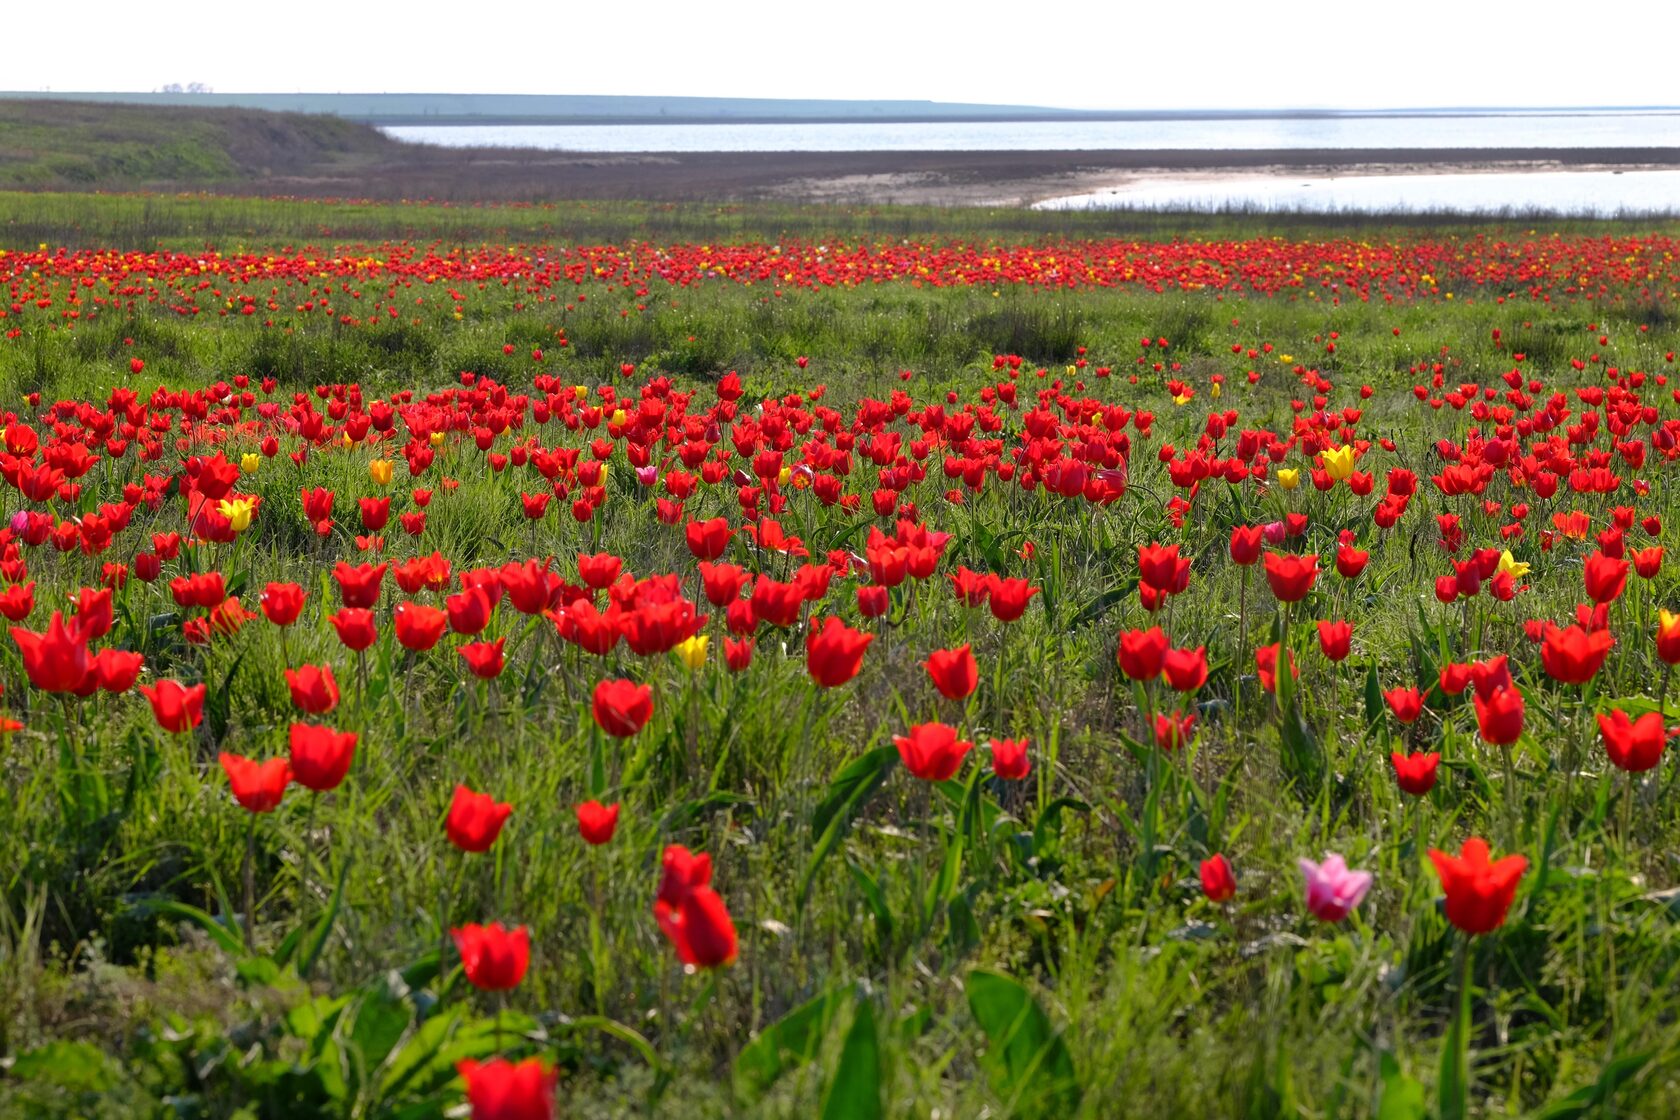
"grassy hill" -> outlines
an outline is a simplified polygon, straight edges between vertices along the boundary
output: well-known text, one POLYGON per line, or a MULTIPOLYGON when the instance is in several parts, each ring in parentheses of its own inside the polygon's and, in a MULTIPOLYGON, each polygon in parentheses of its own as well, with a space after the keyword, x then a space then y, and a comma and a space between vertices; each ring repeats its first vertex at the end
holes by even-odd
POLYGON ((404 93, 351 94, 322 93, 60 92, 41 94, 0 91, 0 100, 40 98, 88 103, 118 103, 179 108, 216 106, 300 113, 327 113, 367 123, 387 124, 400 123, 590 123, 607 122, 704 123, 760 121, 823 121, 1087 119, 1094 113, 1032 106, 952 103, 917 100, 845 100, 645 96, 404 93))
POLYGON ((235 108, 169 108, 63 101, 0 100, 0 185, 35 188, 230 183, 281 176, 341 171, 372 163, 403 147, 372 128, 334 116, 277 113, 235 108))

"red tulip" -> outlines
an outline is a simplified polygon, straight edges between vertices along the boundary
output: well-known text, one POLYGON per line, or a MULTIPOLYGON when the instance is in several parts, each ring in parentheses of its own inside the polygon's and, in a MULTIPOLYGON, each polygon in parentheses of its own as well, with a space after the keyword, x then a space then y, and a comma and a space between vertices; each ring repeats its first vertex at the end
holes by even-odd
POLYGON ((53 611, 45 633, 37 633, 15 626, 9 630, 19 648, 31 686, 48 692, 73 692, 81 687, 93 663, 86 639, 75 620, 66 625, 61 612, 53 611))
POLYGON ((34 610, 34 581, 9 586, 0 596, 0 614, 12 622, 20 622, 34 610))
POLYGON ((1244 566, 1252 565, 1260 559, 1264 538, 1264 526, 1237 526, 1232 529, 1229 547, 1229 554, 1234 563, 1244 566))
POLYGON ((1488 844, 1480 838, 1472 837, 1465 841, 1457 858, 1432 848, 1428 854, 1434 863, 1446 897, 1445 914, 1455 927, 1470 935, 1488 933, 1502 925, 1514 898, 1517 885, 1527 866, 1527 859, 1520 855, 1511 855, 1490 863, 1488 844))
POLYGON ((865 618, 876 618, 884 616, 890 608, 890 589, 877 583, 868 585, 859 585, 856 589, 856 599, 860 615, 865 618))
POLYGON ((111 694, 124 694, 133 687, 145 660, 141 653, 108 648, 101 650, 92 660, 91 674, 100 689, 111 694))
POLYGON ((1019 619, 1025 611, 1032 597, 1040 593, 1040 589, 1030 586, 1029 581, 1018 577, 1004 579, 995 577, 990 585, 989 604, 993 617, 1002 622, 1009 622, 1019 619))
POLYGON ((1642 772, 1652 769, 1660 763, 1667 736, 1662 713, 1650 711, 1636 720, 1630 720, 1626 712, 1616 709, 1607 716, 1603 714, 1596 716, 1609 760, 1619 769, 1629 772, 1642 772))
POLYGON ((820 687, 831 688, 844 684, 854 678, 859 670, 864 654, 874 636, 850 628, 837 617, 829 616, 819 627, 813 619, 807 634, 807 668, 810 676, 820 687))
POLYGON ((495 842, 512 811, 512 804, 496 802, 490 795, 474 792, 464 785, 456 785, 446 820, 446 834, 450 842, 463 852, 480 853, 487 851, 495 842))
POLYGON ((306 519, 312 523, 328 520, 331 516, 334 497, 334 492, 318 487, 311 491, 301 491, 302 503, 306 519))
POLYGON ((364 608, 346 607, 328 618, 337 633, 342 644, 352 651, 361 652, 371 647, 378 638, 372 611, 364 608))
POLYGON ((330 666, 316 666, 306 664, 295 670, 287 668, 284 672, 294 706, 306 713, 319 715, 329 712, 338 704, 340 693, 330 666))
POLYGON ((620 815, 620 806, 616 803, 609 806, 595 800, 590 800, 577 805, 576 814, 579 831, 583 839, 592 846, 604 845, 613 838, 620 815))
POLYGON ((1227 861, 1223 855, 1217 853, 1208 859, 1201 861, 1199 868, 1201 885, 1205 897, 1215 903, 1222 903, 1235 896, 1237 886, 1233 874, 1227 861))
POLYGON ((1265 574, 1274 595, 1280 602, 1293 603, 1302 599, 1311 591, 1319 573, 1316 555, 1300 555, 1285 553, 1268 552, 1265 556, 1265 574))
POLYGON ((662 855, 662 876, 656 899, 674 908, 691 890, 710 885, 712 872, 711 857, 706 853, 694 853, 682 845, 668 845, 662 855))
POLYGON ((726 667, 732 672, 741 672, 750 666, 756 644, 751 637, 741 639, 725 638, 723 643, 726 667))
POLYGON ((621 679, 598 681, 593 693, 592 714, 598 726, 609 735, 621 738, 633 736, 641 730, 651 718, 653 711, 651 686, 621 679))
POLYGON ((1613 558, 1600 551, 1587 557, 1582 568, 1587 596, 1595 603, 1609 603, 1619 598, 1625 588, 1629 570, 1628 560, 1613 558))
POLYGON ((578 555, 577 563, 580 577, 585 585, 596 590, 604 589, 618 579, 623 567, 623 559, 609 553, 583 554, 578 555))
POLYGON ((142 685, 138 689, 150 702, 154 716, 162 729, 172 733, 186 732, 199 725, 202 720, 202 709, 206 694, 206 685, 202 683, 186 688, 176 681, 165 678, 154 686, 142 685))
POLYGON ((529 960, 529 930, 523 926, 508 930, 500 922, 485 925, 469 924, 451 930, 451 935, 460 954, 463 968, 470 983, 479 990, 492 991, 510 990, 518 986, 527 971, 529 960))
POLYGON ((1486 742, 1497 745, 1505 745, 1515 742, 1522 732, 1524 719, 1524 699, 1520 690, 1513 686, 1493 689, 1485 698, 1479 688, 1474 698, 1474 704, 1480 735, 1486 742))
POLYGON ((289 752, 294 778, 300 784, 316 792, 330 791, 340 784, 348 772, 359 736, 354 732, 340 732, 327 727, 292 722, 289 731, 289 752))
POLYGON ((805 599, 800 586, 796 582, 783 583, 761 575, 754 583, 750 599, 755 616, 758 620, 780 628, 792 627, 797 620, 805 599))
POLYGON ((1190 562, 1189 558, 1180 557, 1179 545, 1163 546, 1156 543, 1146 546, 1139 546, 1137 552, 1141 582, 1156 588, 1168 594, 1177 594, 1184 590, 1188 583, 1190 562))
POLYGON ((406 649, 417 652, 428 651, 436 645, 447 628, 447 615, 442 609, 410 602, 398 604, 394 614, 395 632, 398 642, 406 649))
POLYGON ((110 631, 114 621, 111 589, 107 587, 96 590, 83 588, 77 596, 74 623, 84 638, 90 641, 102 638, 110 631))
POLYGON ((1029 774, 1031 765, 1028 755, 1030 741, 1026 738, 1018 739, 994 739, 988 741, 991 748, 993 773, 999 778, 1006 780, 1024 780, 1029 774))
POLYGON ((689 891, 674 905, 658 900, 653 905, 657 922, 685 965, 696 968, 709 968, 732 964, 737 958, 738 944, 736 931, 723 899, 710 886, 700 886, 689 891))
POLYGON ((222 751, 219 756, 219 761, 228 778, 233 795, 239 804, 252 813, 266 813, 275 809, 280 803, 286 788, 292 778, 288 759, 276 758, 260 762, 222 751))
MULTIPOLYGON (((1275 692, 1277 665, 1280 642, 1256 648, 1255 655, 1257 675, 1264 691, 1275 692)), ((1299 668, 1292 650, 1287 652, 1287 663, 1293 678, 1299 678, 1299 668)))
POLYGON ((504 652, 505 638, 498 638, 492 642, 466 643, 456 650, 466 663, 469 671, 477 678, 489 680, 498 677, 504 669, 504 652))
POLYGON ((1160 675, 1163 669, 1169 646, 1167 635, 1160 627, 1153 627, 1147 630, 1131 630, 1121 634, 1117 656, 1117 661, 1122 671, 1129 679, 1141 681, 1151 680, 1160 675))
POLYGON ((1658 658, 1668 665, 1680 664, 1680 616, 1661 609, 1658 613, 1658 626, 1654 641, 1658 658))
POLYGON ((1394 751, 1391 755, 1391 761, 1399 788, 1404 792, 1419 797, 1428 794, 1435 784, 1440 756, 1438 752, 1403 754, 1394 751))
POLYGON ((339 587, 343 606, 349 608, 372 608, 378 603, 381 586, 388 564, 375 565, 365 564, 353 566, 339 560, 333 571, 333 576, 339 587))
POLYGON ((685 540, 690 551, 699 560, 715 561, 726 551, 732 532, 725 517, 719 517, 706 521, 691 521, 685 525, 685 540))
POLYGON ((269 582, 260 598, 260 605, 264 614, 271 623, 283 627, 292 625, 300 615, 307 596, 301 587, 294 583, 269 582))
POLYGON ((1578 685, 1587 683, 1598 672, 1614 646, 1616 640, 1608 629, 1587 632, 1575 624, 1563 629, 1548 625, 1542 638, 1541 657, 1543 666, 1548 675, 1559 682, 1578 685))
POLYGON ((1186 746, 1190 743, 1196 718, 1192 713, 1176 712, 1156 714, 1154 727, 1156 746, 1164 752, 1169 752, 1186 746))
POLYGON ((449 628, 459 634, 471 636, 481 633, 489 624, 494 604, 489 593, 483 587, 471 586, 457 594, 446 597, 445 608, 449 628))
POLYGON ((1389 688, 1388 692, 1383 692, 1383 699, 1388 701, 1388 707, 1401 724, 1413 724, 1423 713, 1423 694, 1414 688, 1389 688))
POLYGON ((894 736, 894 743, 906 768, 916 777, 924 780, 940 782, 950 779, 961 766, 964 758, 973 747, 972 741, 960 740, 956 729, 939 722, 912 725, 909 736, 894 736))
POLYGON ((968 643, 955 649, 932 651, 924 665, 936 689, 949 700, 963 700, 977 688, 978 678, 977 664, 968 643))
POLYGON ((1334 662, 1340 662, 1350 655, 1352 625, 1344 621, 1331 621, 1321 620, 1316 624, 1322 652, 1326 658, 1334 662))
POLYGON ((539 1058, 534 1057, 516 1062, 496 1057, 484 1063, 469 1059, 458 1062, 455 1068, 465 1082, 471 1120, 553 1120, 558 1072, 539 1058))
POLYGON ((1204 685, 1208 677, 1208 669, 1205 646, 1200 646, 1193 650, 1172 649, 1163 658, 1163 674, 1169 685, 1174 691, 1185 693, 1194 692, 1204 685))

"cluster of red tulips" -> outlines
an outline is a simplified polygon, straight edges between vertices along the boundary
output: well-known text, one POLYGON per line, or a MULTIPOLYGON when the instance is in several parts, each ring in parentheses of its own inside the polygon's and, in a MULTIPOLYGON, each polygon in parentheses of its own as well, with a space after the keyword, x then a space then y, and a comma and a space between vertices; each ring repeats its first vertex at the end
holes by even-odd
POLYGON ((272 324, 324 319, 347 325, 364 325, 437 313, 459 317, 491 301, 516 308, 555 302, 572 305, 603 292, 646 301, 651 291, 722 281, 799 289, 903 283, 934 287, 1021 285, 1057 289, 1211 290, 1253 294, 1308 293, 1334 299, 1408 299, 1450 296, 1456 287, 1536 298, 1594 296, 1625 290, 1646 297, 1672 290, 1680 280, 1672 238, 1652 237, 1534 237, 1518 241, 1484 237, 1390 242, 1249 240, 1152 242, 1098 241, 1052 245, 880 244, 806 244, 518 246, 445 253, 406 243, 253 253, 41 249, 0 253, 0 328, 13 338, 35 319, 73 322, 110 312, 162 309, 184 316, 244 316, 272 324))
MULTIPOLYGON (((986 572, 952 559, 946 530, 982 502, 1031 503, 1066 531, 1113 508, 1147 475, 1180 541, 1137 545, 1135 590, 1144 622, 1119 632, 1113 659, 1161 760, 1193 753, 1210 720, 1197 697, 1215 687, 1240 705, 1252 671, 1269 720, 1289 717, 1304 670, 1335 682, 1357 651, 1356 603, 1381 534, 1403 526, 1425 540, 1441 639, 1467 651, 1418 680, 1385 663, 1383 697, 1403 740, 1389 758, 1396 788, 1415 799, 1434 790, 1443 754, 1431 731, 1454 723, 1467 692, 1479 741, 1509 757, 1542 676, 1557 692, 1590 684, 1619 647, 1664 667, 1655 711, 1594 711, 1607 761, 1632 775, 1656 767, 1665 748, 1667 671, 1680 660, 1680 624, 1644 588, 1665 574, 1655 473, 1680 459, 1680 419, 1662 418, 1650 394, 1667 376, 1622 370, 1601 359, 1606 334, 1578 364, 1601 383, 1549 390, 1516 353, 1501 378, 1448 385, 1440 364, 1424 365, 1409 400, 1438 439, 1423 450, 1376 435, 1359 405, 1332 407, 1332 376, 1287 359, 1297 390, 1284 424, 1247 423, 1242 408, 1191 409, 1197 391, 1223 399, 1224 373, 1193 383, 1152 337, 1126 380, 1081 356, 1062 378, 999 354, 971 394, 919 400, 903 388, 837 408, 825 388, 754 401, 733 372, 707 391, 625 366, 617 384, 582 386, 539 366, 527 388, 464 373, 455 385, 373 399, 356 383, 291 392, 242 375, 201 388, 138 390, 142 357, 104 401, 27 399, 26 412, 5 414, 0 470, 17 510, 0 533, 0 601, 32 690, 65 699, 142 692, 163 734, 199 736, 209 689, 194 651, 234 641, 248 627, 277 630, 292 707, 284 755, 218 755, 234 800, 256 818, 276 809, 293 783, 319 797, 351 775, 361 733, 343 729, 339 669, 285 657, 290 628, 331 629, 363 689, 370 650, 459 666, 444 671, 492 687, 515 654, 499 621, 513 614, 540 624, 546 640, 600 666, 587 700, 595 735, 633 741, 658 714, 645 659, 671 657, 697 673, 718 637, 728 673, 751 672, 760 648, 793 649, 817 689, 836 690, 858 678, 869 650, 922 597, 940 594, 1006 628, 1025 617, 1047 578, 1030 540, 986 572), (569 555, 520 554, 489 565, 444 555, 432 519, 469 478, 537 532, 578 542, 569 555), (1213 682, 1207 644, 1175 644, 1174 605, 1228 564, 1240 589, 1226 670, 1213 682), (274 579, 246 606, 233 581, 270 532, 314 548, 328 595, 274 579), (683 562, 647 575, 597 543, 605 515, 643 516, 683 562), (1579 565, 1582 603, 1567 619, 1528 617, 1529 578, 1579 565), (118 642, 117 609, 140 618, 173 606, 182 644, 147 654, 118 642), (803 534, 820 518, 859 526, 846 545, 815 554, 803 534), (1268 640, 1250 643, 1251 570, 1265 585, 1268 640), (364 494, 342 495, 312 471, 350 460, 364 494), (37 605, 35 571, 69 593, 70 612, 37 605), (1470 657, 1490 628, 1514 640, 1499 656, 1470 657), (1191 544, 1213 526, 1223 558, 1191 544), (1155 398, 1109 400, 1118 387, 1155 398), (1420 450, 1439 470, 1414 470, 1420 450)), ((731 248, 576 249, 536 266, 518 253, 438 257, 412 250, 324 259, 43 252, 2 256, 18 319, 84 305, 174 300, 177 309, 272 315, 319 305, 339 315, 366 285, 395 312, 413 286, 580 288, 586 283, 689 283, 709 276, 818 285, 926 276, 929 282, 1213 286, 1268 291, 1311 277, 1349 292, 1418 292, 1458 276, 1538 291, 1673 266, 1670 242, 1647 238, 1508 244, 1481 240, 1378 249, 1358 245, 1086 246, 1059 250, 731 248)), ((738 934, 708 855, 666 845, 651 917, 686 969, 724 968, 738 958, 738 934)), ((1449 921, 1470 935, 1502 925, 1528 864, 1470 836, 1457 857, 1432 849, 1449 921)), ((517 988, 530 965, 530 930, 493 921, 450 930, 466 980, 485 992, 517 988)), ((544 1115, 556 1074, 540 1061, 461 1066, 478 1116, 544 1115)), ((953 779, 975 749, 963 719, 912 723, 892 740, 906 771, 927 783, 953 779)), ((1359 906, 1373 879, 1334 853, 1301 861, 1308 912, 1338 922, 1359 906)), ((486 853, 517 806, 457 784, 443 828, 461 853, 486 853)), ((982 678, 972 642, 926 652, 927 682, 948 703, 966 704, 982 678)), ((575 804, 577 832, 591 846, 613 842, 621 808, 590 797, 575 804)), ((1027 738, 990 738, 991 772, 1012 783, 1034 773, 1027 738)), ((1213 852, 1199 867, 1205 897, 1224 904, 1241 890, 1230 860, 1213 852)), ((1237 345, 1237 363, 1256 362, 1271 344, 1237 345)), ((51 718, 26 698, 30 723, 51 718)))

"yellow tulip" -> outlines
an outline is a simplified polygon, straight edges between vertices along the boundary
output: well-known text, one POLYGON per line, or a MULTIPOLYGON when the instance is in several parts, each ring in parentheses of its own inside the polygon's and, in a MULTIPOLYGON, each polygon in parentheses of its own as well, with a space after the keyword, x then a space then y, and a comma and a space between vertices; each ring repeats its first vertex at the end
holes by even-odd
POLYGON ((778 476, 778 485, 785 487, 790 481, 792 474, 791 468, 784 466, 780 470, 778 476))
POLYGON ((1276 472, 1278 483, 1285 490, 1294 490, 1299 484, 1300 471, 1296 468, 1283 468, 1276 472))
POLYGON ((1349 445, 1333 450, 1327 450, 1321 453, 1321 461, 1326 472, 1333 481, 1345 481, 1353 472, 1355 457, 1355 449, 1349 445))
POLYGON ((1210 397, 1216 400, 1221 398, 1222 394, 1222 382, 1215 381, 1211 384, 1210 391, 1210 397))
POLYGON ((389 485, 392 481, 394 464, 390 459, 376 459, 369 462, 369 473, 372 480, 377 484, 383 486, 389 485))
POLYGON ((219 513, 229 521, 233 532, 237 533, 245 531, 250 526, 256 503, 251 498, 241 498, 232 500, 224 499, 219 501, 217 508, 219 513))
POLYGON ((445 435, 442 431, 435 431, 430 433, 429 440, 432 447, 440 447, 444 443, 445 435))
POLYGON ((615 409, 610 421, 613 426, 621 426, 627 421, 627 415, 624 409, 615 409))
POLYGON ((1531 566, 1525 562, 1519 562, 1515 560, 1513 554, 1508 550, 1502 551, 1495 573, 1507 573, 1514 579, 1518 579, 1528 575, 1531 566))
POLYGON ((260 466, 261 458, 257 453, 244 453, 241 458, 241 469, 244 474, 253 474, 257 472, 260 466))
POLYGON ((705 665, 709 638, 703 635, 695 635, 679 643, 673 651, 681 663, 691 672, 700 670, 705 665))

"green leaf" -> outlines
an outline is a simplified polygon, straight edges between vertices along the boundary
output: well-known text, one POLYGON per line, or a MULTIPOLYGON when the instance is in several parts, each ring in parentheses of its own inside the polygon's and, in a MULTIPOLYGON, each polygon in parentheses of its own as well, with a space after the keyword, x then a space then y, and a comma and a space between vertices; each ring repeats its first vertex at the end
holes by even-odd
POLYGON ((894 919, 884 893, 876 879, 854 862, 847 860, 847 866, 855 882, 863 893, 873 915, 880 944, 885 947, 891 944, 894 927, 894 919))
POLYGON ((1405 1074, 1393 1053, 1383 1052, 1380 1062, 1380 1073, 1382 1084, 1381 1096, 1375 1120, 1427 1120, 1427 1103, 1424 1087, 1415 1079, 1405 1074))
POLYGON ((840 1004, 843 990, 830 990, 795 1008, 763 1031, 740 1051, 733 1066, 733 1080, 736 1093, 744 1100, 750 1102, 762 1095, 782 1074, 811 1060, 820 1045, 830 1020, 840 1004))
POLYGON ((57 1040, 21 1054, 7 1071, 7 1080, 48 1084, 64 1089, 92 1094, 108 1092, 118 1087, 124 1079, 120 1065, 91 1042, 57 1040))
POLYGON ((1635 1077, 1653 1060, 1657 1052, 1652 1050, 1618 1058, 1605 1065, 1596 1081, 1578 1089, 1567 1097, 1550 1105, 1538 1114, 1538 1120, 1573 1120, 1593 1114, 1609 1105, 1619 1088, 1635 1077))
POLYGON ((1008 976, 977 968, 965 979, 965 991, 972 1012, 990 1043, 983 1062, 995 1092, 1006 1103, 1008 1115, 1055 1120, 1075 1114, 1082 1093, 1067 1045, 1028 990, 1008 976))
POLYGON ((1437 1110, 1439 1120, 1466 1120, 1469 1113, 1470 1081, 1469 1042, 1471 1002, 1470 963, 1472 955, 1471 948, 1467 945, 1461 948, 1464 958, 1459 984, 1459 1002, 1453 1021, 1443 1041, 1439 1069, 1437 1110))
POLYGON ((151 904, 156 912, 192 923, 202 929, 218 947, 233 957, 241 957, 244 953, 244 946, 239 934, 202 909, 175 900, 163 900, 151 904))
POLYGON ((1368 665, 1363 694, 1368 733, 1374 732, 1381 725, 1386 713, 1378 676, 1376 659, 1373 658, 1368 665))
POLYGON ((856 1002, 856 1011, 833 1076, 826 1090, 821 1120, 876 1120, 882 1115, 881 1066, 878 1037, 872 1003, 865 997, 856 1002))
POLYGON ((874 792, 885 780, 897 758, 896 748, 882 747, 870 751, 844 766, 831 781, 825 797, 813 813, 812 828, 817 840, 800 884, 798 908, 802 912, 818 869, 840 844, 849 830, 853 819, 874 792))
POLYGON ((1034 823, 1033 836, 1033 853, 1041 858, 1060 836, 1063 813, 1069 810, 1088 815, 1092 808, 1083 801, 1063 796, 1050 801, 1039 813, 1034 823))
POLYGON ((342 862, 334 892, 325 910, 303 945, 303 954, 298 963, 298 975, 304 979, 308 978, 325 947, 342 905, 346 877, 351 861, 347 856, 342 862))
POLYGON ((381 1066, 409 1029, 416 1016, 407 985, 394 972, 373 986, 357 1005, 349 1034, 349 1044, 356 1053, 364 1069, 371 1071, 381 1066))
MULTIPOLYGON (((1322 785, 1326 772, 1326 761, 1322 746, 1305 721, 1296 703, 1290 702, 1283 711, 1280 728, 1280 740, 1283 772, 1306 798, 1315 797, 1322 785)), ((1278 681, 1281 695, 1284 680, 1289 676, 1287 669, 1279 672, 1278 681)))

